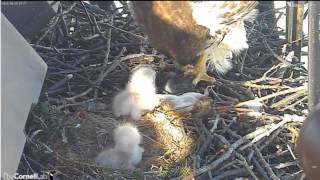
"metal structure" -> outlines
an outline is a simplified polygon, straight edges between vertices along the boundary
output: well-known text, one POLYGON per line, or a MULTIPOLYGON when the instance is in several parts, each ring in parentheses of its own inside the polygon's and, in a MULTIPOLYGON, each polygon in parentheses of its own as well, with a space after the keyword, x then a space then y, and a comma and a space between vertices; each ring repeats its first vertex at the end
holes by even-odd
POLYGON ((320 17, 320 2, 318 1, 309 1, 309 7, 308 28, 308 32, 309 36, 308 39, 309 55, 308 53, 309 62, 308 67, 309 65, 309 85, 308 100, 309 110, 312 110, 314 106, 320 102, 320 43, 319 45, 320 37, 319 28, 320 20, 319 15, 320 17))
MULTIPOLYGON (((298 61, 300 61, 301 53, 301 47, 303 34, 303 30, 304 10, 304 1, 288 1, 287 3, 286 14, 287 12, 286 21, 286 34, 288 42, 293 46, 290 48, 294 51, 294 55, 298 58, 298 61)), ((295 63, 299 63, 297 62, 292 62, 295 63)))
MULTIPOLYGON (((319 2, 315 1, 309 1, 308 18, 308 51, 309 81, 309 85, 308 100, 309 110, 312 110, 313 107, 320 102, 320 57, 319 34, 319 19, 320 7, 319 2)), ((292 45, 291 48, 294 52, 295 57, 298 59, 291 63, 299 63, 301 55, 301 46, 303 37, 303 29, 304 9, 304 5, 305 1, 288 1, 286 11, 287 14, 286 19, 286 34, 288 42, 292 45)), ((299 76, 297 73, 295 76, 299 76)))
POLYGON ((36 35, 44 28, 46 27, 48 23, 51 19, 57 13, 60 3, 56 1, 1 1, 1 11, 17 30, 25 39, 32 39, 36 35))
POLYGON ((43 60, 24 38, 1 12, 1 76, 1 118, 1 179, 13 179, 9 177, 14 174, 18 167, 20 159, 26 139, 25 135, 23 132, 32 103, 37 103, 45 77, 47 69, 47 66, 43 60))

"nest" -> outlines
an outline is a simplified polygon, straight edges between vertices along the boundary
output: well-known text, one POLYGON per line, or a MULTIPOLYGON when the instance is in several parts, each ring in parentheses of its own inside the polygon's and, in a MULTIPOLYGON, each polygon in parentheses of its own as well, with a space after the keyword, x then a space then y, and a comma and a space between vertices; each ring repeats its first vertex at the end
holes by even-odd
MULTIPOLYGON (((164 105, 147 114, 139 121, 134 121, 143 135, 143 146, 145 150, 142 161, 134 171, 124 171, 95 166, 94 158, 100 151, 113 145, 112 138, 112 131, 116 125, 128 119, 115 119, 110 110, 112 99, 119 90, 123 89, 128 79, 130 70, 139 64, 150 64, 158 71, 162 69, 163 62, 170 63, 170 59, 159 53, 147 43, 139 27, 134 24, 125 4, 121 9, 108 12, 82 2, 61 2, 58 13, 53 17, 49 26, 35 39, 30 40, 31 44, 48 65, 48 71, 38 104, 34 106, 29 116, 25 130, 27 141, 19 167, 19 172, 26 173, 54 170, 58 179, 164 179, 173 178, 222 179, 239 178, 262 179, 298 179, 302 174, 294 149, 294 144, 307 109, 306 86, 307 81, 306 72, 301 63, 291 64, 290 43, 278 37, 285 32, 275 25, 278 18, 270 19, 270 14, 283 15, 276 10, 271 10, 260 13, 255 22, 248 25, 249 49, 233 59, 234 69, 224 76, 211 72, 216 78, 217 82, 212 86, 207 87, 201 83, 197 88, 198 93, 208 89, 210 102, 202 102, 195 107, 195 112, 187 114, 179 114, 168 111, 164 105), (205 116, 192 116, 202 111, 204 106, 209 109, 205 116)), ((304 39, 302 45, 306 44, 304 39)))

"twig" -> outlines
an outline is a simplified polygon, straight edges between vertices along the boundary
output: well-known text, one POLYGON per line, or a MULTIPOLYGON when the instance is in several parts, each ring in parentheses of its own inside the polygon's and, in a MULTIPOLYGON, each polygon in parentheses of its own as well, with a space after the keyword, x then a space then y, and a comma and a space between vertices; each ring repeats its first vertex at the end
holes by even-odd
POLYGON ((120 65, 120 61, 115 61, 117 62, 112 62, 112 63, 108 69, 100 76, 99 77, 97 81, 96 82, 97 86, 98 84, 102 84, 101 83, 106 76, 116 68, 120 65))
POLYGON ((42 168, 40 169, 49 169, 57 171, 58 173, 64 176, 68 179, 72 179, 70 180, 74 179, 72 178, 64 173, 63 173, 57 169, 53 167, 51 165, 47 165, 52 167, 46 167, 41 164, 37 161, 36 161, 29 157, 26 158, 30 160, 28 161, 30 161, 35 164, 39 166, 40 167, 42 168))
POLYGON ((307 90, 300 90, 302 91, 298 91, 293 94, 286 97, 286 98, 279 101, 278 102, 271 105, 271 108, 275 108, 278 109, 282 107, 287 106, 293 101, 298 99, 303 96, 306 96, 307 94, 307 90))
POLYGON ((292 150, 289 144, 286 145, 293 159, 296 160, 297 159, 292 150))
POLYGON ((56 15, 54 18, 54 19, 52 23, 49 27, 40 37, 35 44, 35 49, 39 43, 44 39, 42 38, 45 38, 49 32, 53 30, 53 28, 57 25, 59 21, 62 16, 68 13, 75 7, 77 3, 75 1, 69 8, 61 13, 56 15))
POLYGON ((110 27, 114 29, 130 35, 142 41, 142 42, 146 42, 147 39, 144 37, 133 33, 128 31, 126 31, 120 28, 114 26, 108 23, 105 23, 105 26, 106 24, 109 28, 110 27))
POLYGON ((83 1, 80 1, 81 4, 86 14, 91 26, 90 27, 92 36, 94 33, 95 35, 94 30, 93 28, 94 24, 87 10, 86 6, 85 6, 83 1))
POLYGON ((237 176, 241 176, 239 177, 245 176, 249 173, 248 172, 246 168, 241 168, 237 169, 229 170, 225 171, 218 176, 214 177, 213 180, 221 180, 228 179, 228 177, 237 176))
POLYGON ((211 134, 212 133, 217 129, 219 121, 220 121, 220 116, 221 115, 217 114, 215 119, 214 122, 214 123, 211 129, 210 130, 211 134))
POLYGON ((266 46, 268 50, 276 59, 280 61, 285 65, 291 65, 291 63, 287 61, 275 53, 268 44, 266 40, 267 39, 263 39, 263 42, 265 46, 266 46))
POLYGON ((251 105, 249 104, 253 103, 258 100, 260 101, 264 101, 271 98, 282 95, 296 92, 301 91, 306 91, 307 89, 307 85, 302 85, 304 86, 301 86, 294 88, 286 90, 281 91, 271 94, 268 95, 254 100, 250 100, 248 101, 242 102, 236 105, 236 107, 244 106, 247 105, 251 105))
POLYGON ((268 180, 270 179, 268 175, 261 166, 258 161, 255 157, 253 157, 252 162, 257 172, 259 172, 263 178, 263 179, 268 180))
MULTIPOLYGON (((207 136, 207 138, 202 145, 198 152, 198 156, 201 157, 202 157, 204 153, 212 143, 212 136, 207 136)), ((199 168, 198 166, 197 168, 199 168)))
POLYGON ((241 139, 239 140, 238 140, 229 147, 228 151, 224 154, 218 159, 208 165, 206 165, 196 170, 194 176, 196 177, 203 173, 207 172, 207 171, 215 169, 216 167, 225 161, 230 158, 234 150, 242 144, 245 142, 241 139))
MULTIPOLYGON (((105 34, 109 35, 106 37, 102 31, 100 29, 98 25, 95 17, 93 16, 92 15, 94 25, 96 29, 98 32, 98 33, 100 36, 101 37, 108 43, 108 38, 112 39, 111 38, 111 34, 109 34, 109 29, 108 32, 105 34)), ((90 40, 90 38, 87 38, 87 40, 90 40)), ((95 35, 91 36, 91 39, 93 36, 95 35)))
POLYGON ((28 161, 25 155, 25 153, 22 153, 22 156, 26 163, 29 169, 34 173, 35 173, 35 172, 28 161))
POLYGON ((76 99, 84 96, 91 92, 93 89, 94 88, 90 88, 85 91, 79 94, 72 97, 66 98, 64 98, 68 101, 70 101, 74 102, 75 100, 76 99))
POLYGON ((269 174, 271 179, 275 180, 279 180, 281 179, 277 177, 271 168, 269 164, 268 164, 259 150, 254 144, 253 147, 253 148, 255 152, 255 154, 260 161, 266 169, 268 173, 269 174))
MULTIPOLYGON (((268 130, 264 126, 264 128, 256 130, 257 132, 258 130, 261 131, 261 129, 263 133, 259 133, 258 135, 254 136, 253 140, 247 144, 243 146, 240 148, 238 148, 242 151, 248 147, 254 145, 254 143, 260 141, 262 138, 267 137, 276 130, 278 129, 287 123, 294 121, 296 120, 292 117, 285 116, 282 121, 277 124, 274 124, 270 125, 270 129, 269 127, 268 130)), ((248 139, 252 138, 251 133, 243 137, 246 139, 248 139)))
POLYGON ((298 100, 290 105, 287 106, 279 110, 280 111, 284 111, 288 109, 292 108, 296 105, 302 102, 307 100, 308 99, 307 95, 306 97, 304 97, 299 100, 298 100))
MULTIPOLYGON (((102 68, 102 71, 101 71, 99 76, 96 82, 96 86, 100 86, 101 83, 106 76, 108 74, 105 74, 106 69, 109 61, 109 56, 111 47, 110 43, 111 45, 111 28, 109 28, 107 32, 107 36, 106 51, 104 61, 102 68)), ((94 97, 97 98, 98 94, 98 90, 96 89, 94 93, 94 97)), ((111 23, 113 23, 113 16, 111 16, 111 23)))
POLYGON ((236 152, 236 156, 240 159, 241 159, 241 162, 245 167, 250 174, 255 180, 259 180, 259 179, 254 173, 252 170, 252 169, 249 165, 247 161, 240 153, 236 152))
POLYGON ((274 133, 273 131, 273 135, 272 133, 267 140, 263 142, 262 140, 261 143, 257 143, 257 147, 258 146, 261 144, 262 144, 259 148, 260 152, 261 151, 266 147, 280 134, 281 130, 282 129, 277 129, 274 133))
POLYGON ((298 165, 298 161, 293 161, 291 162, 282 163, 275 165, 271 165, 271 167, 273 167, 277 169, 281 169, 286 168, 291 166, 295 166, 298 165))
POLYGON ((248 87, 262 89, 284 89, 289 87, 277 85, 267 85, 263 84, 261 85, 252 83, 251 81, 246 81, 248 82, 243 83, 243 85, 248 87))
POLYGON ((59 88, 71 79, 73 78, 73 75, 71 74, 66 75, 68 76, 64 76, 66 77, 62 79, 50 87, 49 87, 47 91, 48 91, 49 94, 50 92, 55 90, 59 88))

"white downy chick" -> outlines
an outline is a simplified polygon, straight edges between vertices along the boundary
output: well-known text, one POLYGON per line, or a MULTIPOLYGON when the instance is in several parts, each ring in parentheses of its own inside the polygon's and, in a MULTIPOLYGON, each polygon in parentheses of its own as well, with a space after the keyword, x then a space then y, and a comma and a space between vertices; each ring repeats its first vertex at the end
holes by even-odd
POLYGON ((96 159, 96 163, 99 165, 105 166, 117 169, 133 169, 135 164, 136 165, 141 161, 144 150, 139 144, 141 143, 142 139, 141 135, 137 128, 133 124, 127 123, 117 127, 114 131, 113 138, 115 142, 115 146, 112 148, 104 151, 99 154, 96 159))
POLYGON ((133 169, 134 167, 133 165, 129 163, 129 160, 130 158, 128 154, 122 151, 113 148, 111 149, 105 150, 100 153, 96 158, 96 163, 98 164, 96 165, 109 167, 115 169, 133 169))
POLYGON ((113 111, 115 116, 118 117, 122 115, 129 115, 133 119, 137 120, 141 117, 144 112, 151 111, 159 104, 159 100, 156 94, 155 80, 156 76, 156 72, 150 66, 144 65, 140 65, 133 69, 132 74, 128 83, 125 89, 116 95, 113 101, 113 111))
POLYGON ((114 97, 112 106, 114 115, 117 117, 119 117, 123 115, 126 116, 130 116, 131 118, 136 120, 140 118, 142 114, 141 112, 136 105, 135 106, 132 98, 129 94, 127 89, 121 91, 114 97))
POLYGON ((185 93, 179 96, 175 95, 168 95, 170 94, 162 95, 158 95, 160 99, 162 99, 165 101, 170 102, 170 103, 173 107, 173 111, 184 113, 187 112, 191 112, 193 109, 195 104, 201 100, 207 97, 206 95, 200 93, 192 92, 187 92, 189 93, 185 93))
POLYGON ((141 143, 142 139, 141 135, 137 128, 131 124, 127 123, 115 129, 113 137, 115 142, 115 147, 113 148, 123 151, 127 151, 127 153, 132 155, 130 161, 128 161, 134 165, 138 164, 141 160, 144 149, 138 145, 141 143))

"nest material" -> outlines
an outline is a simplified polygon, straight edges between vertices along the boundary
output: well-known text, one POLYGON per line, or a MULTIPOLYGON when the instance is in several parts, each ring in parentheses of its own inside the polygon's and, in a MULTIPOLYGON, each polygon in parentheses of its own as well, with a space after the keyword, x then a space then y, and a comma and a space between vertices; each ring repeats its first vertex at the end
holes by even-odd
MULTIPOLYGON (((294 149, 294 142, 307 109, 306 88, 306 70, 299 64, 288 63, 290 43, 278 38, 285 32, 274 26, 276 22, 270 22, 266 16, 273 12, 278 16, 283 15, 276 10, 261 12, 255 22, 247 27, 250 49, 233 59, 234 69, 224 76, 213 73, 217 80, 214 86, 208 86, 209 97, 213 103, 209 103, 210 113, 203 117, 191 117, 189 113, 184 115, 167 112, 164 106, 147 115, 140 121, 135 122, 143 133, 143 146, 146 150, 143 156, 143 161, 135 171, 130 172, 98 167, 94 164, 94 158, 100 151, 113 145, 112 138, 112 128, 125 119, 114 119, 110 110, 112 98, 119 90, 123 89, 127 81, 130 70, 139 64, 152 64, 155 69, 161 70, 161 63, 171 61, 159 53, 146 42, 139 28, 134 25, 125 5, 121 12, 116 11, 106 12, 80 2, 62 2, 57 14, 41 35, 31 41, 32 46, 48 64, 48 71, 38 104, 30 113, 25 130, 27 142, 20 164, 19 171, 25 174, 50 170, 55 170, 59 179, 162 179, 174 177, 181 178, 193 178, 193 174, 199 179, 226 179, 239 178, 262 179, 298 179, 302 174, 294 149), (173 127, 182 134, 182 141, 177 143, 172 134, 169 127, 173 127), (162 117, 162 123, 156 116, 162 117)), ((201 93, 205 87, 200 83, 196 90, 201 93)))

